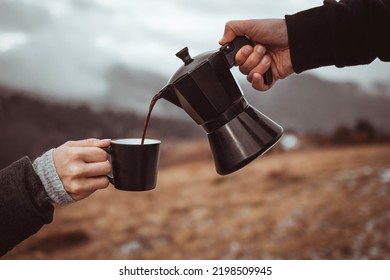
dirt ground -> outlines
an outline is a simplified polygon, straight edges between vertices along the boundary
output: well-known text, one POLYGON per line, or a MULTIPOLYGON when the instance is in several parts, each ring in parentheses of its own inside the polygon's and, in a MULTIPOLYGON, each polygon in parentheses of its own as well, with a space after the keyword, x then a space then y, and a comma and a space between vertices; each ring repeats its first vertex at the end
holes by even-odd
POLYGON ((6 255, 2 259, 390 259, 390 145, 362 146, 317 149, 271 153, 258 159, 239 171, 227 176, 219 176, 216 172, 206 144, 201 142, 167 146, 162 152, 157 188, 153 191, 138 193, 118 191, 112 187, 95 193, 89 198, 72 205, 56 207, 54 221, 6 255))

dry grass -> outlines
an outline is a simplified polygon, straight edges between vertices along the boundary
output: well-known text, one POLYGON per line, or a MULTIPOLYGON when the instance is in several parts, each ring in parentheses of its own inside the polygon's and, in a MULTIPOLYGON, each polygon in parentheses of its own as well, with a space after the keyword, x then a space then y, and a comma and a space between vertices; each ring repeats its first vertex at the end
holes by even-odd
POLYGON ((359 146, 348 148, 333 148, 270 154, 258 159, 243 169, 231 175, 222 177, 216 173, 205 143, 176 143, 162 151, 162 167, 159 174, 158 187, 153 191, 142 193, 127 193, 110 188, 96 193, 90 198, 70 206, 57 207, 54 222, 46 226, 36 235, 25 241, 4 257, 10 259, 390 259, 390 146, 359 146))

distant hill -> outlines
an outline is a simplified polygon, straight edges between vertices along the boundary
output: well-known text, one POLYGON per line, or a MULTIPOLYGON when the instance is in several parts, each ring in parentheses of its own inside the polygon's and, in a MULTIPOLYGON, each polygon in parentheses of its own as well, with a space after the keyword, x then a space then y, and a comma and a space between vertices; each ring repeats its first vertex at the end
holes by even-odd
POLYGON ((249 83, 243 83, 242 86, 248 100, 252 104, 257 108, 285 127, 301 132, 308 133, 319 133, 326 134, 332 132, 339 126, 343 125, 349 127, 354 126, 360 119, 370 123, 375 127, 378 132, 390 133, 390 96, 383 87, 384 92, 370 92, 361 88, 357 85, 352 83, 339 83, 322 80, 310 75, 294 75, 280 82, 269 92, 263 93, 254 92, 249 83))
MULTIPOLYGON (((0 169, 23 156, 28 155, 33 159, 46 150, 59 145, 69 140, 78 140, 92 137, 101 138, 141 137, 146 111, 144 117, 128 111, 114 111, 106 109, 97 111, 83 105, 60 103, 58 101, 48 100, 41 97, 34 97, 33 93, 23 92, 0 86, 0 169)), ((189 125, 189 121, 182 121, 175 119, 163 119, 152 115, 147 137, 157 137, 163 140, 179 138, 181 139, 198 137, 202 134, 196 125, 189 125)))
MULTIPOLYGON (((109 84, 105 99, 95 100, 92 102, 99 108, 109 108, 113 110, 121 110, 130 111, 143 116, 147 111, 150 102, 154 95, 156 94, 166 85, 169 78, 161 76, 155 73, 146 70, 129 68, 119 65, 117 65, 110 68, 106 74, 106 78, 109 84)), ((190 119, 180 108, 173 106, 167 101, 162 101, 157 103, 152 114, 167 118, 172 118, 190 120, 190 119)))
MULTIPOLYGON (((0 167, 4 166, 23 155, 37 156, 45 150, 61 144, 66 141, 91 137, 104 138, 129 137, 141 137, 144 120, 151 98, 167 83, 168 79, 150 72, 117 66, 110 69, 106 77, 109 82, 107 93, 104 98, 85 101, 67 101, 45 97, 38 93, 22 91, 0 86, 0 160, 0 167)), ((278 83, 269 93, 259 93, 252 89, 250 84, 242 80, 242 75, 236 75, 248 101, 255 107, 283 126, 287 130, 311 134, 315 133, 329 135, 341 126, 352 127, 362 121, 371 125, 377 133, 390 133, 390 102, 389 87, 377 87, 374 93, 364 90, 355 84, 325 81, 310 75, 303 74, 292 76, 278 83)), ((183 138, 205 137, 202 129, 195 124, 184 111, 162 99, 156 105, 147 136, 166 138, 183 138)))
MULTIPOLYGON (((370 90, 361 88, 357 84, 326 81, 307 74, 293 75, 284 80, 278 82, 270 92, 262 93, 254 90, 241 74, 235 74, 245 95, 245 96, 252 105, 279 123, 285 128, 295 130, 302 133, 317 133, 326 134, 331 132, 341 125, 352 127, 360 120, 364 120, 370 123, 379 131, 390 132, 390 88, 385 86, 374 88, 370 90)), ((164 77, 148 72, 117 66, 111 69, 107 75, 110 86, 106 102, 117 108, 125 108, 135 112, 143 114, 154 94, 167 84, 169 77, 164 77)), ((155 111, 156 115, 190 120, 186 114, 180 109, 163 100, 157 104, 155 111)))

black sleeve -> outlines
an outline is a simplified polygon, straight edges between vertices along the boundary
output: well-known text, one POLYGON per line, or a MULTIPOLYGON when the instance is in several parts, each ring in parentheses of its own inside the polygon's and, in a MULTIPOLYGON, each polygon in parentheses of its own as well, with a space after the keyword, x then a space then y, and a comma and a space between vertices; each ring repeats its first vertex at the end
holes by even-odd
POLYGON ((332 65, 339 67, 367 64, 371 63, 374 59, 378 58, 383 61, 390 61, 390 0, 342 0, 338 2, 334 0, 325 0, 323 6, 314 8, 291 15, 286 15, 286 19, 291 57, 293 68, 296 73, 323 66, 332 65))
POLYGON ((50 202, 45 190, 39 178, 36 174, 29 159, 24 157, 4 169, 0 171, 0 256, 4 255, 16 245, 38 231, 43 225, 51 222, 53 218, 54 207, 50 202))

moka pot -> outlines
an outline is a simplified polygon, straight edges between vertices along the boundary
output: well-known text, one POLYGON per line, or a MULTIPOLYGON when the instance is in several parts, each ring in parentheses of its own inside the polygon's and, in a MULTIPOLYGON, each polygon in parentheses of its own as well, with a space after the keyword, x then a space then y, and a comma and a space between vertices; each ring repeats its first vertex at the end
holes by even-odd
MULTIPOLYGON (((160 92, 161 97, 182 108, 198 125, 202 126, 207 134, 217 173, 224 175, 231 173, 241 168, 271 148, 280 138, 283 132, 282 127, 248 104, 230 70, 235 63, 235 56, 241 47, 254 44, 246 37, 240 36, 216 51, 202 53, 192 58, 189 54, 187 46, 176 54, 185 63, 170 79, 168 83, 160 92)), ((267 85, 272 83, 271 68, 263 76, 267 85)))

